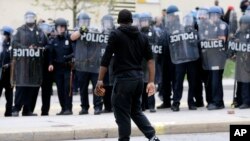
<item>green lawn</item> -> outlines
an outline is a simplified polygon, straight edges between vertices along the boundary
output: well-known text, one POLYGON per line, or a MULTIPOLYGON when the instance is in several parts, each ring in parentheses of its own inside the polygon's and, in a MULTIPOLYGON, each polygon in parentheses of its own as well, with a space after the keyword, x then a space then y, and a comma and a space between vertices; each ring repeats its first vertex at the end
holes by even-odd
POLYGON ((232 60, 227 60, 226 65, 224 71, 223 78, 234 78, 235 66, 235 62, 231 61, 232 60))

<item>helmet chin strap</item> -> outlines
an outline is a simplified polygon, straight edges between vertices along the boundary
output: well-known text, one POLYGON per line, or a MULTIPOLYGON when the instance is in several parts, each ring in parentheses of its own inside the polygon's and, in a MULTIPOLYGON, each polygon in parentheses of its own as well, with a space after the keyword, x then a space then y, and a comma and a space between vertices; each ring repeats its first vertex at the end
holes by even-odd
POLYGON ((26 23, 26 25, 30 28, 34 27, 35 23, 26 23))

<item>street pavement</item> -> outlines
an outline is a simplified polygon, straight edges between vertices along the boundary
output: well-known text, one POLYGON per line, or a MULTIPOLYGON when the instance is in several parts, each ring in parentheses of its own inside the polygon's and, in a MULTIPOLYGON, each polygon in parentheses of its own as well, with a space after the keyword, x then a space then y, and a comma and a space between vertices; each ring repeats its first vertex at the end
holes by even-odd
MULTIPOLYGON (((217 133, 201 133, 187 134, 183 134, 165 135, 160 135, 158 136, 161 141, 212 141, 229 141, 229 133, 224 132, 221 132, 217 133)), ((117 138, 112 138, 108 139, 103 138, 101 139, 92 139, 76 140, 79 141, 117 141, 117 138)), ((132 136, 131 141, 147 141, 147 139, 146 138, 141 136, 142 137, 133 137, 132 136)))
MULTIPOLYGON (((80 99, 79 95, 74 96, 73 100, 74 105, 73 109, 74 115, 70 116, 56 116, 56 113, 60 111, 60 108, 56 91, 54 91, 54 95, 52 96, 51 105, 50 116, 26 117, 3 117, 5 101, 3 97, 0 100, 0 113, 2 117, 0 117, 0 141, 18 141, 22 140, 29 141, 73 140, 82 139, 92 139, 113 138, 117 138, 117 126, 114 117, 112 113, 99 115, 93 115, 92 94, 90 94, 90 102, 91 106, 89 111, 90 115, 77 115, 81 108, 80 107, 80 99)), ((185 88, 183 95, 180 112, 173 112, 169 109, 157 110, 157 113, 149 113, 147 110, 145 113, 155 128, 158 135, 167 135, 162 138, 169 138, 168 134, 189 134, 193 137, 196 133, 229 132, 229 125, 234 124, 250 124, 250 109, 243 110, 235 109, 231 109, 230 105, 232 101, 233 92, 232 83, 229 84, 224 86, 228 87, 224 91, 224 97, 226 108, 222 110, 209 111, 204 107, 194 111, 188 110, 187 103, 187 91, 185 88), (235 114, 228 114, 233 111, 235 114)), ((132 124, 132 136, 142 136, 142 134, 134 124, 132 124)), ((35 112, 40 114, 41 102, 41 98, 39 95, 35 112)), ((156 93, 156 105, 160 105, 161 103, 156 93)), ((194 139, 204 135, 198 134, 194 139)), ((209 134, 204 134, 209 139, 209 134)), ((178 136, 173 135, 173 139, 178 136)), ((217 137, 221 137, 220 133, 217 137)), ((226 136, 223 133, 222 136, 226 136)), ((182 140, 180 135, 180 141, 182 140)))

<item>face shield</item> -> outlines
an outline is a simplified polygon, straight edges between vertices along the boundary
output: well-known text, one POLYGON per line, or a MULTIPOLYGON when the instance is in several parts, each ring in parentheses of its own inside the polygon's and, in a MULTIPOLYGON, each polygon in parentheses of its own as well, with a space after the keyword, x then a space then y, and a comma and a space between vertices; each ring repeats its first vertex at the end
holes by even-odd
POLYGON ((204 20, 209 18, 209 16, 208 11, 204 9, 200 9, 199 11, 198 9, 197 16, 197 20, 199 21, 204 20))
POLYGON ((24 18, 25 18, 25 23, 30 24, 34 24, 36 21, 36 15, 35 15, 31 13, 30 14, 26 14, 24 18))
POLYGON ((210 21, 213 23, 219 21, 221 17, 221 15, 217 13, 213 13, 209 14, 210 21))
POLYGON ((79 19, 78 23, 78 27, 85 26, 85 27, 89 27, 90 25, 90 19, 79 19))
POLYGON ((142 28, 151 26, 150 25, 150 20, 148 18, 144 18, 140 20, 140 27, 142 28))
POLYGON ((103 28, 105 31, 112 30, 114 26, 113 23, 113 21, 111 20, 105 19, 107 20, 103 20, 103 28))
POLYGON ((194 17, 191 15, 186 15, 183 19, 183 26, 187 27, 188 26, 192 26, 193 28, 194 24, 194 17))
POLYGON ((140 26, 140 22, 139 18, 133 18, 133 21, 132 26, 140 27, 138 26, 140 26))
POLYGON ((167 14, 164 19, 165 20, 165 24, 167 24, 164 26, 171 26, 175 25, 175 26, 180 24, 180 20, 179 16, 180 18, 180 13, 179 12, 175 12, 173 13, 167 14))
POLYGON ((46 34, 48 34, 52 32, 53 30, 53 26, 48 24, 42 23, 37 26, 46 34))

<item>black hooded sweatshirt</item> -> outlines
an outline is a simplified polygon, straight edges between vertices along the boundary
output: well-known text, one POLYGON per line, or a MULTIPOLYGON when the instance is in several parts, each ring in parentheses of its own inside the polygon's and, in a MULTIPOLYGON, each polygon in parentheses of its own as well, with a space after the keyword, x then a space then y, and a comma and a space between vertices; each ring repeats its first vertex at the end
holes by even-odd
POLYGON ((153 59, 153 54, 147 37, 141 33, 139 31, 137 27, 126 25, 122 25, 115 30, 111 32, 109 38, 107 47, 101 62, 101 66, 108 67, 111 59, 114 53, 114 60, 113 71, 114 75, 117 75, 131 71, 142 71, 142 60, 144 59, 148 61, 149 60, 153 59))

